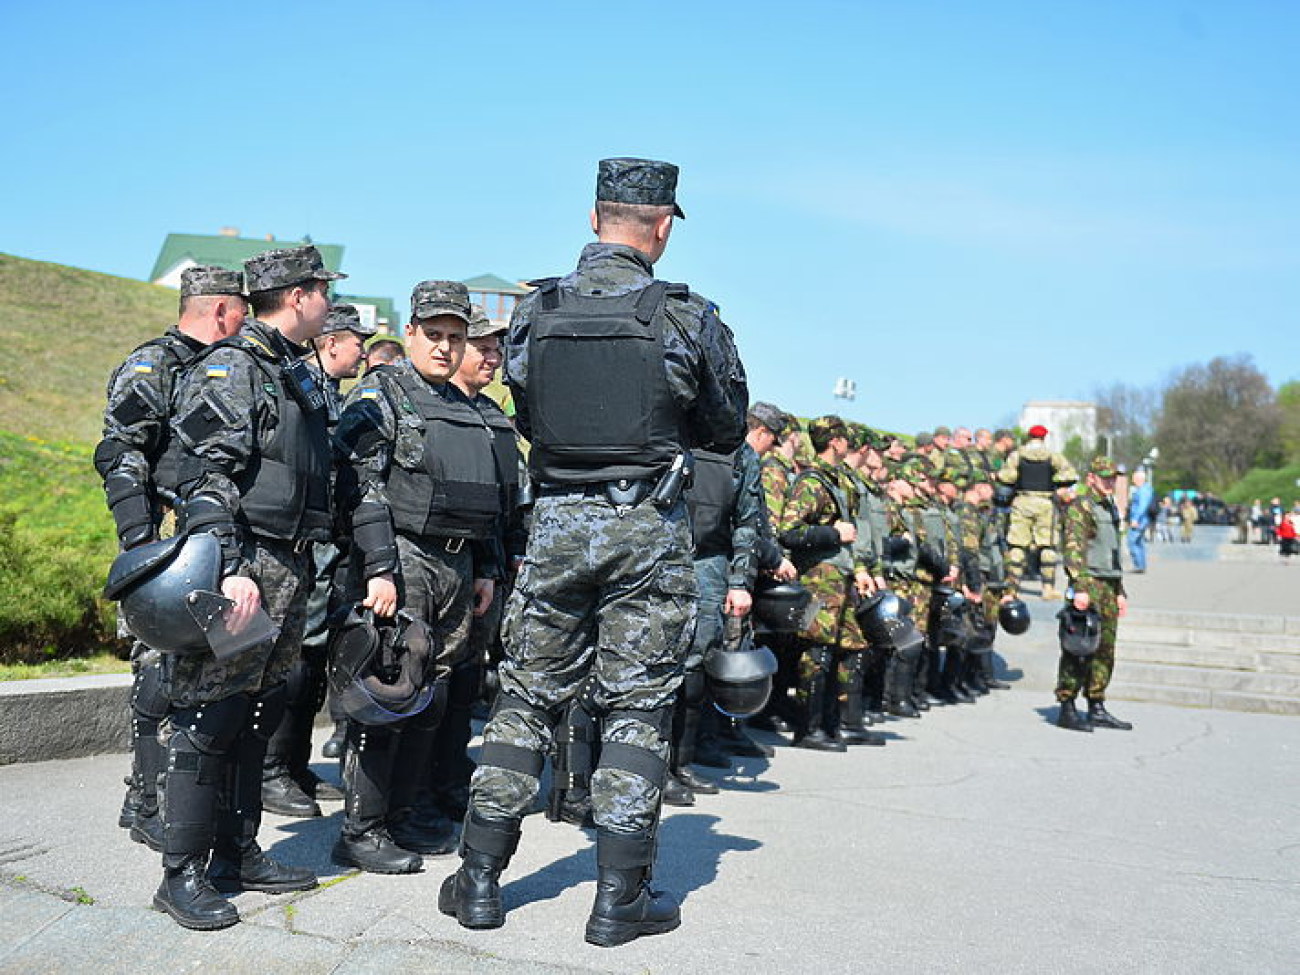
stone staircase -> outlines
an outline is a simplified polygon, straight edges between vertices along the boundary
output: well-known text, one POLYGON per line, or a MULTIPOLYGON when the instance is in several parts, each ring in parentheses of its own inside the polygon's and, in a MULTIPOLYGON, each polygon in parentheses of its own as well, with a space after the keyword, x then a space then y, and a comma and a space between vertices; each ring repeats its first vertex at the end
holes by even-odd
POLYGON ((1236 615, 1136 609, 1121 620, 1115 677, 1109 695, 1120 699, 1255 712, 1300 715, 1300 617, 1236 615))

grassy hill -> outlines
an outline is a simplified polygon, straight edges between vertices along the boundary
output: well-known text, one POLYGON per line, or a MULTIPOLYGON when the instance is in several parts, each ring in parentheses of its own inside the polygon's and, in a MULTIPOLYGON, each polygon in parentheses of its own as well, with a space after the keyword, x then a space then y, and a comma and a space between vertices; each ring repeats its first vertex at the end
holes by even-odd
POLYGON ((0 345, 6 354, 0 359, 0 430, 41 439, 93 445, 100 436, 105 388, 109 374, 131 349, 176 321, 178 293, 163 287, 54 264, 28 260, 0 253, 0 345))

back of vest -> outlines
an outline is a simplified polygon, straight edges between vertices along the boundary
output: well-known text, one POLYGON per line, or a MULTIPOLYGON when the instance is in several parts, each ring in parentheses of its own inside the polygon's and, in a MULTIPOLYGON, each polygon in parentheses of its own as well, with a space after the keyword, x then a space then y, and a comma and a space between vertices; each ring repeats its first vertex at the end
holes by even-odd
POLYGON ((1024 492, 1051 492, 1054 488, 1052 463, 1050 459, 1030 460, 1020 457, 1016 490, 1024 492))
POLYGON ((528 398, 533 433, 530 463, 537 479, 545 483, 584 483, 625 478, 646 478, 661 474, 681 449, 680 412, 669 390, 664 362, 665 297, 685 288, 656 281, 643 290, 616 296, 584 296, 552 279, 543 283, 530 333, 528 398))
POLYGON ((160 384, 161 390, 167 398, 167 412, 160 427, 160 440, 151 456, 147 458, 150 464, 154 483, 170 492, 175 492, 178 486, 180 462, 183 449, 178 439, 172 433, 169 421, 173 413, 175 391, 179 377, 196 355, 196 349, 168 333, 145 344, 160 346, 163 350, 166 375, 160 384))

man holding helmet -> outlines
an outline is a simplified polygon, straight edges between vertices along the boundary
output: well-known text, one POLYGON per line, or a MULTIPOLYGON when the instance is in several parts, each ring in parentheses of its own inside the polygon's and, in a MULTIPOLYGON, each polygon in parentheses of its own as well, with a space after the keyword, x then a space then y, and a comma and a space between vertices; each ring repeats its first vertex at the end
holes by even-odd
POLYGON ((1105 693, 1112 676, 1118 619, 1127 609, 1122 577, 1120 517, 1113 498, 1117 471, 1109 457, 1094 458, 1086 476, 1086 488, 1065 511, 1064 523, 1063 561, 1072 594, 1070 603, 1076 613, 1096 612, 1100 632, 1094 653, 1084 655, 1065 646, 1065 634, 1055 695, 1060 707, 1057 725, 1066 729, 1090 731, 1095 727, 1130 730, 1132 725, 1111 715, 1105 707, 1105 693), (1078 715, 1075 700, 1081 689, 1089 702, 1088 716, 1078 715))

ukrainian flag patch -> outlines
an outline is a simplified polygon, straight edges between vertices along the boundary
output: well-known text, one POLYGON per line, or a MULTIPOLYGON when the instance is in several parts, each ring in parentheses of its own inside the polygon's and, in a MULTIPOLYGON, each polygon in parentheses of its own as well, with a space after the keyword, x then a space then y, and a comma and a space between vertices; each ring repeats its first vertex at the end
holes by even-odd
POLYGON ((365 388, 360 391, 358 395, 360 399, 377 400, 379 397, 379 390, 375 388, 365 388))
POLYGON ((229 365, 221 364, 208 365, 205 374, 207 378, 227 378, 230 370, 229 365))
POLYGON ((137 374, 152 374, 154 370, 152 364, 145 362, 134 364, 133 368, 133 372, 137 374))

